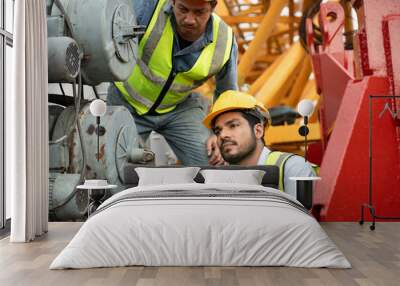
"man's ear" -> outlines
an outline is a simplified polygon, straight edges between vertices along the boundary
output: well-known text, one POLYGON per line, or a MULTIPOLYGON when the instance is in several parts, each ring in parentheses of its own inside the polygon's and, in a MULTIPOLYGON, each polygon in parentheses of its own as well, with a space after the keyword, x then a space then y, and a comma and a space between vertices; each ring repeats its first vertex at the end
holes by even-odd
POLYGON ((264 135, 264 125, 260 123, 258 123, 254 125, 254 133, 256 138, 258 139, 262 139, 264 135))

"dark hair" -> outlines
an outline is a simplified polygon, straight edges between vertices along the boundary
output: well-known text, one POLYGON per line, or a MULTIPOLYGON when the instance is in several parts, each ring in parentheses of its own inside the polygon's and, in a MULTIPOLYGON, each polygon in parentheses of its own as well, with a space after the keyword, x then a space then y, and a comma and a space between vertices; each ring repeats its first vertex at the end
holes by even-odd
MULTIPOLYGON (((263 124, 265 128, 268 124, 268 119, 265 119, 262 113, 257 109, 233 109, 235 110, 230 110, 222 113, 215 117, 211 122, 212 129, 214 129, 216 119, 220 116, 226 113, 231 112, 237 112, 241 113, 243 117, 248 123, 251 129, 254 133, 254 126, 257 124, 263 124)), ((261 139, 265 146, 264 133, 261 139)))
POLYGON ((215 8, 217 4, 217 0, 212 0, 214 1, 209 1, 209 2, 213 9, 214 8, 215 8))
POLYGON ((249 112, 248 112, 241 110, 242 116, 247 120, 251 128, 253 128, 256 124, 261 123, 262 123, 260 118, 257 117, 249 112))

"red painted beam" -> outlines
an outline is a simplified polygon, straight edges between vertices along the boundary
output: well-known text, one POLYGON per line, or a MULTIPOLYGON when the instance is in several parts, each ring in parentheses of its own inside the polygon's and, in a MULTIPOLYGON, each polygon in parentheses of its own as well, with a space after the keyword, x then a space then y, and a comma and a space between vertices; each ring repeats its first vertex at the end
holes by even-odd
MULTIPOLYGON (((335 127, 328 143, 321 167, 320 174, 322 180, 317 183, 314 198, 314 204, 320 208, 320 221, 356 221, 360 219, 360 208, 362 204, 368 202, 369 162, 368 150, 369 138, 369 95, 389 95, 390 88, 387 78, 367 77, 364 80, 356 83, 350 82, 345 91, 340 108, 338 112, 335 127)), ((378 215, 385 216, 400 216, 400 163, 397 155, 396 124, 390 114, 386 112, 380 119, 379 117, 388 99, 378 99, 373 102, 373 130, 374 134, 373 141, 373 194, 373 201, 378 215)))

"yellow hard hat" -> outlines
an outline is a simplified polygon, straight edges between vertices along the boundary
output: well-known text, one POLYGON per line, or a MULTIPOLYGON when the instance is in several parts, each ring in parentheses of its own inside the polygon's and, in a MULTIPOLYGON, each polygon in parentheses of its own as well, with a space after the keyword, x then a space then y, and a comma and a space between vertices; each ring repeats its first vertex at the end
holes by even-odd
POLYGON ((203 123, 206 127, 211 128, 212 121, 218 116, 223 113, 231 110, 244 109, 254 109, 258 108, 266 114, 262 114, 266 117, 266 120, 269 120, 268 112, 264 106, 253 96, 249 94, 239 91, 229 90, 222 93, 215 102, 212 107, 211 112, 207 115, 203 121, 203 123))

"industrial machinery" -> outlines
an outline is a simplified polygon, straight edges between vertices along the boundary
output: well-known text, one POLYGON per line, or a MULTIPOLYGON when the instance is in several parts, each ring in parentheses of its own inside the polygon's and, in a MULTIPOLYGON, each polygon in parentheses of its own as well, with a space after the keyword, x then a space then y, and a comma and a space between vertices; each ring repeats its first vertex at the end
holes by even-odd
MULTIPOLYGON (((360 219, 362 206, 371 212, 365 219, 396 218, 400 215, 400 143, 399 80, 400 60, 395 50, 400 32, 400 5, 398 0, 348 0, 332 1, 310 0, 239 0, 218 1, 217 12, 235 31, 240 57, 238 69, 240 87, 252 94, 270 110, 275 120, 266 133, 266 142, 271 147, 304 155, 303 139, 297 132, 301 121, 293 109, 301 99, 308 99, 314 102, 316 112, 309 118, 308 151, 308 160, 319 165, 321 181, 317 183, 314 198, 314 215, 324 221, 356 221, 360 219)), ((128 111, 122 108, 109 108, 99 128, 89 112, 82 94, 81 84, 94 86, 102 82, 122 81, 128 77, 135 62, 138 37, 145 29, 137 24, 130 0, 47 0, 49 48, 49 82, 73 84, 74 98, 51 97, 49 126, 51 167, 51 210, 57 219, 80 218, 85 214, 86 198, 74 189, 83 177, 107 179, 111 183, 121 185, 121 166, 133 161, 144 162, 151 159, 151 154, 140 148, 134 122, 128 111), (100 135, 100 153, 95 147, 96 134, 100 135)), ((214 89, 211 81, 198 89, 204 94, 210 95, 214 89)))
POLYGON ((135 55, 137 51, 138 40, 137 36, 143 33, 144 27, 136 25, 136 18, 132 8, 132 4, 127 0, 47 0, 47 17, 49 43, 48 47, 49 59, 49 82, 72 82, 81 68, 82 77, 84 84, 93 86, 103 82, 120 81, 126 80, 130 75, 135 63, 135 55))
MULTIPOLYGON (((368 219, 400 219, 400 126, 399 99, 400 81, 399 77, 400 59, 396 50, 400 33, 400 2, 396 0, 365 0, 363 1, 350 1, 358 16, 358 31, 353 32, 353 50, 347 49, 343 44, 342 32, 345 27, 345 10, 337 3, 326 3, 321 5, 319 20, 322 38, 322 43, 318 44, 315 40, 315 35, 311 18, 307 24, 307 39, 318 89, 322 96, 320 115, 322 135, 323 157, 320 171, 321 181, 316 184, 314 214, 324 221, 354 221, 368 219), (362 209, 371 211, 363 218, 362 209)), ((375 227, 372 223, 371 230, 375 227)))
MULTIPOLYGON (((79 115, 80 126, 82 134, 80 136, 75 126, 75 108, 71 106, 64 109, 59 115, 51 131, 50 158, 50 209, 56 219, 79 219, 85 214, 87 205, 87 194, 82 191, 75 191, 75 187, 80 184, 83 178, 87 179, 104 178, 111 184, 115 184, 121 186, 113 192, 117 192, 122 189, 123 177, 123 169, 129 162, 145 163, 153 159, 152 153, 139 147, 139 137, 132 117, 128 110, 121 106, 109 107, 99 126, 96 126, 96 119, 89 111, 89 105, 85 104, 81 109, 79 115), (61 141, 57 138, 66 138, 61 141), (99 153, 96 145, 99 144, 99 153)), ((112 194, 104 191, 104 198, 112 194)))
MULTIPOLYGON (((273 110, 283 111, 281 106, 293 108, 301 99, 307 98, 314 101, 317 112, 310 117, 308 159, 320 166, 320 181, 316 184, 313 214, 320 220, 331 221, 398 220, 400 216, 400 94, 400 58, 397 53, 400 31, 400 0, 307 0, 241 1, 225 0, 219 10, 223 19, 233 26, 236 33, 241 56, 238 68, 240 84, 247 83, 248 91, 273 110)), ((276 149, 304 154, 304 148, 298 143, 303 141, 297 134, 298 124, 298 118, 295 123, 269 127, 265 140, 269 146, 276 149)))
MULTIPOLYGON (((96 118, 89 112, 89 103, 82 97, 83 84, 94 86, 100 83, 126 80, 133 69, 138 46, 138 36, 144 33, 144 27, 136 25, 136 20, 130 0, 47 0, 49 83, 71 83, 74 97, 66 100, 65 96, 51 96, 49 108, 50 170, 49 202, 50 218, 55 220, 82 219, 88 210, 87 194, 75 188, 85 179, 105 179, 111 184, 115 184, 121 186, 113 192, 121 191, 123 179, 122 174, 124 166, 128 163, 145 163, 154 159, 153 153, 139 147, 139 138, 133 118, 127 109, 121 106, 110 106, 102 117, 100 125, 96 125, 96 118)), ((104 199, 111 195, 110 191, 96 192, 99 199, 104 199)))

